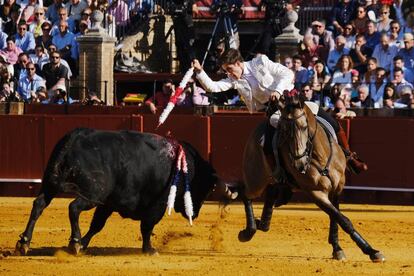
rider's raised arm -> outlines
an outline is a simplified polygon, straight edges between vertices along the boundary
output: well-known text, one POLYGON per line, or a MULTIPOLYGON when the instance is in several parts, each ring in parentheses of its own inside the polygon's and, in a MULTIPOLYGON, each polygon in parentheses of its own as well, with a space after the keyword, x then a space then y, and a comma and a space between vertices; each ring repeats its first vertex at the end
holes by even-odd
POLYGON ((235 87, 232 82, 229 78, 228 78, 217 81, 213 81, 207 74, 204 70, 199 71, 196 76, 200 83, 207 92, 223 92, 228 90, 235 87))

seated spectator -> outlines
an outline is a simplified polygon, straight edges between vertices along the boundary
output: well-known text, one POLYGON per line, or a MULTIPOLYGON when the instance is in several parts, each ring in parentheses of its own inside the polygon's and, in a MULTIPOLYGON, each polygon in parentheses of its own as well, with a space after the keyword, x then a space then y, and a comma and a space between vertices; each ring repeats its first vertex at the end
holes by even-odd
POLYGON ((399 99, 396 100, 394 104, 394 107, 397 108, 412 108, 413 102, 413 97, 412 92, 413 88, 408 86, 405 86, 400 90, 399 95, 399 99))
POLYGON ((54 92, 52 98, 50 99, 50 103, 55 104, 70 104, 74 103, 73 99, 70 97, 68 97, 65 85, 63 84, 57 84, 54 90, 54 92))
POLYGON ((349 53, 349 49, 345 47, 346 39, 341 35, 335 39, 335 45, 334 49, 329 52, 328 58, 327 65, 331 72, 335 71, 337 69, 336 66, 340 57, 343 55, 348 55, 349 53))
POLYGON ((89 7, 89 6, 86 0, 69 0, 66 5, 66 8, 68 12, 68 17, 72 19, 75 22, 79 22, 81 19, 81 15, 82 11, 89 7))
POLYGON ((37 5, 37 0, 28 0, 28 2, 26 6, 24 8, 21 15, 21 19, 25 21, 27 24, 31 24, 34 20, 34 12, 37 5))
POLYGON ((286 57, 283 63, 283 65, 287 67, 288 69, 292 69, 293 67, 293 61, 291 57, 286 57))
POLYGON ((353 63, 351 57, 348 55, 342 55, 339 59, 337 65, 334 67, 337 68, 333 74, 332 78, 331 85, 339 83, 340 84, 351 84, 352 78, 351 71, 353 68, 353 63))
POLYGON ((18 55, 23 52, 15 43, 15 39, 14 36, 11 36, 7 37, 6 41, 7 47, 2 50, 0 50, 0 55, 7 57, 7 60, 9 64, 13 65, 17 62, 18 58, 18 55))
POLYGON ((17 91, 22 99, 26 102, 31 102, 32 98, 36 98, 36 92, 39 88, 40 87, 45 87, 45 82, 40 76, 36 74, 36 68, 34 64, 30 62, 29 62, 26 67, 27 72, 24 76, 20 78, 18 82, 17 91))
POLYGON ((313 38, 311 34, 305 34, 305 35, 301 44, 300 42, 298 54, 300 56, 303 63, 303 67, 307 68, 310 67, 312 68, 314 64, 312 63, 313 58, 319 59, 326 60, 327 56, 327 52, 322 50, 323 46, 318 45, 314 43, 313 38))
POLYGON ((387 68, 391 68, 393 59, 397 54, 398 50, 397 46, 393 45, 390 45, 388 35, 385 33, 381 34, 380 43, 374 49, 372 56, 373 57, 377 59, 378 65, 380 67, 387 68))
POLYGON ((12 10, 10 13, 11 19, 12 20, 4 21, 3 22, 3 31, 9 36, 14 36, 17 32, 17 28, 19 15, 19 11, 12 10))
POLYGON ((321 102, 320 94, 317 94, 313 91, 310 83, 307 83, 303 85, 301 89, 301 93, 306 101, 309 101, 317 103, 319 106, 321 102))
POLYGON ((353 97, 357 96, 357 89, 361 83, 360 74, 356 69, 352 69, 351 72, 351 87, 350 87, 352 91, 351 93, 351 97, 353 97))
POLYGON ((129 13, 128 6, 124 1, 120 0, 113 0, 107 10, 108 14, 108 20, 109 24, 114 24, 115 26, 115 34, 118 40, 120 40, 123 35, 124 35, 126 31, 126 27, 129 21, 129 13))
POLYGON ((21 7, 19 4, 18 4, 13 0, 10 0, 6 1, 2 1, 2 3, 4 4, 0 5, 0 17, 2 21, 3 22, 7 22, 12 18, 12 14, 15 13, 19 14, 18 13, 21 7))
POLYGON ((69 31, 67 22, 62 20, 59 24, 59 32, 52 38, 52 42, 56 47, 60 53, 62 58, 66 60, 69 64, 72 71, 74 71, 75 68, 71 50, 75 43, 75 37, 73 33, 69 31))
POLYGON ((375 108, 381 108, 383 103, 383 99, 384 91, 386 84, 386 77, 387 77, 385 68, 379 67, 375 70, 376 79, 375 83, 371 83, 369 86, 369 91, 372 102, 375 108))
POLYGON ((367 24, 367 32, 365 33, 366 45, 373 51, 376 45, 378 45, 380 42, 381 34, 377 31, 375 23, 371 21, 368 21, 367 24))
POLYGON ((396 90, 395 92, 395 87, 392 83, 388 83, 385 87, 384 91, 383 102, 383 107, 386 108, 394 108, 394 102, 396 101, 397 97, 396 90))
POLYGON ((9 101, 11 97, 13 92, 12 89, 11 84, 8 82, 4 82, 2 85, 0 93, 0 102, 5 102, 9 101))
POLYGON ((95 92, 89 90, 87 98, 84 100, 83 104, 86 105, 105 105, 105 102, 100 99, 99 98, 95 92))
POLYGON ((400 23, 397 21, 394 20, 390 23, 389 40, 390 45, 394 45, 399 49, 403 47, 404 46, 403 41, 403 34, 404 33, 400 32, 400 23))
POLYGON ((14 70, 13 65, 9 64, 6 56, 0 54, 0 88, 3 83, 10 83, 14 88, 13 78, 14 70))
POLYGON ((405 79, 403 70, 402 69, 397 67, 398 68, 394 68, 393 74, 393 78, 392 82, 396 88, 396 92, 398 95, 400 94, 403 87, 407 86, 411 88, 411 89, 413 88, 413 84, 410 83, 405 79))
POLYGON ((361 6, 360 5, 357 9, 357 14, 355 19, 351 21, 353 22, 352 23, 355 27, 357 35, 358 34, 365 34, 365 33, 367 30, 367 23, 369 20, 365 7, 361 6))
POLYGON ((375 75, 375 71, 377 68, 378 67, 376 58, 371 57, 367 59, 367 70, 362 80, 363 82, 368 84, 370 83, 374 83, 376 78, 375 75))
POLYGON ((68 70, 65 66, 61 64, 61 58, 60 53, 56 51, 50 54, 50 63, 45 64, 42 69, 42 77, 45 79, 46 83, 46 88, 48 92, 50 91, 52 92, 57 89, 58 84, 63 85, 64 85, 66 80, 68 79, 68 70))
POLYGON ((325 63, 321 60, 317 60, 319 61, 316 61, 312 71, 310 79, 312 83, 312 90, 321 93, 324 89, 328 87, 331 79, 331 76, 328 69, 325 65, 325 63))
POLYGON ((82 22, 83 21, 87 23, 87 28, 91 28, 91 21, 90 19, 92 12, 91 8, 87 7, 89 8, 86 8, 82 11, 80 21, 78 22, 82 22))
POLYGON ((302 66, 302 61, 300 56, 298 55, 296 55, 292 57, 293 62, 293 66, 291 70, 294 72, 295 76, 295 87, 300 89, 300 87, 304 84, 308 82, 308 70, 302 66))
POLYGON ((369 108, 373 107, 373 103, 371 98, 369 95, 369 88, 367 85, 363 84, 357 88, 358 96, 356 97, 351 99, 351 105, 352 107, 361 108, 369 108))
POLYGON ((380 9, 380 14, 379 19, 377 23, 377 31, 382 32, 388 32, 390 29, 390 24, 392 20, 391 18, 390 20, 390 7, 387 5, 382 5, 380 9))
POLYGON ((341 84, 334 84, 329 91, 330 92, 325 94, 324 96, 323 94, 323 105, 325 110, 332 110, 334 107, 334 103, 337 98, 339 98, 341 90, 340 88, 341 84))
POLYGON ((367 58, 371 56, 373 51, 368 47, 367 48, 366 43, 365 36, 362 34, 358 34, 356 37, 355 44, 353 48, 350 51, 349 55, 350 55, 354 65, 354 68, 359 71, 363 76, 367 70, 366 66, 367 58))
POLYGON ((338 34, 342 34, 344 26, 352 21, 355 17, 356 13, 357 5, 356 1, 350 0, 340 0, 334 6, 332 10, 331 17, 331 21, 334 28, 334 33, 338 34))
POLYGON ((45 87, 44 86, 40 86, 36 91, 34 96, 32 99, 32 103, 35 103, 48 104, 50 100, 49 99, 47 91, 45 87))
POLYGON ((54 36, 60 32, 60 30, 59 26, 61 21, 67 22, 67 28, 70 32, 74 33, 76 29, 76 24, 73 19, 68 17, 68 13, 66 9, 67 8, 59 8, 58 13, 59 11, 59 20, 56 22, 54 22, 51 31, 51 35, 54 36))
POLYGON ((390 71, 390 81, 393 81, 394 77, 394 69, 397 68, 401 68, 404 75, 404 79, 408 82, 410 83, 414 83, 414 72, 411 70, 405 67, 404 61, 402 57, 397 55, 393 60, 393 65, 390 71))
POLYGON ((15 38, 15 42, 16 46, 20 48, 24 52, 33 52, 35 47, 35 41, 34 37, 32 33, 27 31, 28 26, 25 21, 20 21, 19 25, 18 26, 18 31, 15 38))
POLYGON ((29 55, 30 61, 35 64, 37 73, 38 72, 40 72, 43 65, 49 62, 49 57, 45 51, 45 50, 42 45, 37 45, 35 48, 35 53, 29 55))
POLYGON ((205 106, 210 104, 210 102, 205 90, 199 86, 195 83, 194 79, 190 79, 188 86, 191 88, 192 92, 192 101, 194 105, 199 106, 205 106))
POLYGON ((29 32, 31 32, 35 38, 35 39, 38 37, 43 35, 42 29, 42 25, 46 20, 45 15, 45 11, 43 7, 37 6, 34 11, 34 19, 30 25, 29 26, 29 32))
POLYGON ((170 97, 175 90, 175 87, 172 80, 168 79, 163 83, 162 90, 157 92, 152 96, 145 101, 145 105, 149 107, 150 111, 154 114, 157 112, 158 108, 163 109, 166 107, 170 99, 170 97))
POLYGON ((404 18, 402 10, 402 6, 403 0, 394 0, 394 3, 392 4, 395 11, 396 22, 397 20, 401 25, 401 29, 402 33, 412 33, 413 31, 412 29, 408 27, 406 20, 404 18))
POLYGON ((18 61, 14 66, 14 72, 13 76, 15 80, 19 81, 20 79, 21 78, 26 76, 27 75, 27 71, 26 69, 27 65, 30 61, 28 54, 24 53, 20 53, 18 57, 18 61))
POLYGON ((49 6, 48 7, 45 15, 48 21, 49 21, 53 24, 57 23, 60 19, 59 14, 59 9, 61 8, 65 8, 65 5, 63 0, 53 0, 53 3, 49 6))
POLYGON ((312 22, 311 26, 312 27, 307 29, 306 34, 310 34, 313 35, 313 39, 315 44, 319 46, 322 46, 322 50, 323 55, 327 56, 328 52, 334 49, 335 43, 332 32, 328 30, 326 30, 326 21, 322 19, 320 19, 312 22))
POLYGON ((342 36, 344 36, 346 40, 345 44, 345 48, 351 49, 354 47, 356 38, 356 33, 354 25, 351 23, 349 23, 345 25, 343 29, 342 36))
POLYGON ((40 45, 44 47, 44 49, 48 49, 51 44, 53 44, 52 42, 52 38, 53 38, 50 34, 51 29, 52 25, 47 21, 45 21, 42 25, 42 35, 38 36, 35 40, 36 45, 40 45))
POLYGON ((409 69, 414 71, 414 37, 412 33, 406 33, 403 35, 404 47, 399 50, 398 55, 402 57, 404 61, 405 66, 409 69))
POLYGON ((380 14, 381 2, 380 4, 378 0, 366 0, 366 3, 365 7, 368 15, 369 12, 373 12, 373 18, 371 19, 370 17, 370 20, 376 19, 379 18, 380 14))
POLYGON ((334 106, 335 107, 333 112, 335 117, 338 119, 341 119, 352 118, 356 117, 356 113, 353 111, 347 110, 347 108, 344 101, 340 98, 336 99, 334 106))
MULTIPOLYGON (((72 76, 73 75, 70 67, 68 63, 65 59, 61 58, 60 59, 60 63, 67 68, 68 72, 68 74, 67 76, 69 80, 72 76)), ((48 58, 49 58, 47 62, 45 63, 48 63, 52 61, 50 57, 54 52, 59 52, 54 44, 51 44, 48 48, 48 58)), ((42 69, 43 69, 43 65, 45 64, 44 62, 41 68, 42 69)), ((60 53, 59 54, 60 56, 60 53)))

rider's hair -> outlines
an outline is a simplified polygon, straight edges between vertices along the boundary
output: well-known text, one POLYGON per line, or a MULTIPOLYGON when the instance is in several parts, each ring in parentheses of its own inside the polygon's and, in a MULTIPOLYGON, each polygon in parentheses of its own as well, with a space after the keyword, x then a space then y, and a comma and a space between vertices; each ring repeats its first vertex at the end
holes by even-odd
POLYGON ((219 61, 219 65, 222 66, 225 64, 235 64, 237 61, 242 62, 244 61, 242 56, 239 50, 231 48, 229 48, 220 56, 219 61))

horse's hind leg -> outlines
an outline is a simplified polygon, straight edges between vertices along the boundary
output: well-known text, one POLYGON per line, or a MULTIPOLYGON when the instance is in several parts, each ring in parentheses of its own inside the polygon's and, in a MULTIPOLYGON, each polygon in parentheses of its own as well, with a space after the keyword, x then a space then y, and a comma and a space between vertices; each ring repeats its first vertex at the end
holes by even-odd
POLYGON ((20 240, 16 243, 15 254, 20 255, 26 255, 29 249, 35 224, 45 208, 49 205, 54 196, 54 194, 42 192, 34 201, 29 220, 25 230, 20 236, 20 240))
MULTIPOLYGON (((330 216, 330 220, 329 241, 333 248, 333 252, 332 255, 334 259, 339 260, 345 260, 346 258, 344 251, 342 249, 339 244, 338 237, 338 225, 336 221, 335 217, 330 216)), ((331 201, 334 207, 339 211, 339 200, 337 195, 333 195, 331 201)))
POLYGON ((69 215, 71 227, 71 235, 69 245, 69 250, 73 252, 74 254, 78 254, 82 247, 81 244, 81 235, 79 225, 79 218, 80 214, 82 211, 91 209, 91 208, 95 207, 95 204, 81 197, 77 197, 75 200, 70 203, 69 208, 69 215))
POLYGON ((243 230, 239 232, 238 238, 240 242, 246 242, 251 240, 254 235, 256 231, 256 224, 253 211, 252 200, 248 199, 247 199, 243 192, 241 197, 244 204, 246 217, 246 229, 243 230))
POLYGON ((336 220, 337 222, 345 232, 349 234, 352 239, 365 254, 369 255, 371 260, 375 262, 381 262, 385 261, 385 257, 377 250, 373 249, 369 244, 354 228, 352 222, 337 209, 329 200, 327 196, 324 192, 320 191, 314 191, 310 193, 316 204, 325 212, 331 217, 329 218, 336 220))
POLYGON ((89 230, 81 239, 82 249, 86 249, 87 248, 92 237, 102 230, 107 220, 112 213, 112 209, 109 208, 101 205, 96 208, 89 230))

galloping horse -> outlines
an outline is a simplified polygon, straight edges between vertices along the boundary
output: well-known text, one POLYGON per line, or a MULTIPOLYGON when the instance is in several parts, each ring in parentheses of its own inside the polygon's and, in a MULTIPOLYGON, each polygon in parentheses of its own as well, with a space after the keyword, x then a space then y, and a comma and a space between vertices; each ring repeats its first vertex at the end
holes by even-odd
POLYGON ((245 206, 247 224, 245 229, 239 232, 239 240, 243 242, 250 240, 257 230, 268 231, 273 210, 273 206, 279 206, 285 204, 289 201, 293 190, 300 190, 307 194, 316 204, 322 210, 330 216, 329 242, 333 248, 333 258, 340 260, 345 259, 345 255, 338 241, 338 223, 365 254, 369 255, 370 259, 375 262, 382 262, 386 259, 379 251, 372 248, 354 228, 350 220, 340 212, 338 198, 345 184, 345 177, 346 161, 343 151, 334 139, 318 122, 315 116, 297 93, 285 93, 278 102, 281 115, 277 132, 277 139, 273 139, 273 146, 278 148, 279 159, 281 164, 276 163, 284 168, 286 177, 284 185, 271 180, 272 175, 270 163, 266 161, 262 148, 259 143, 259 139, 263 135, 265 127, 262 123, 250 137, 245 148, 243 169, 244 187, 240 194, 245 206), (261 218, 255 220, 252 205, 252 199, 261 195, 265 190, 265 201, 261 218))

